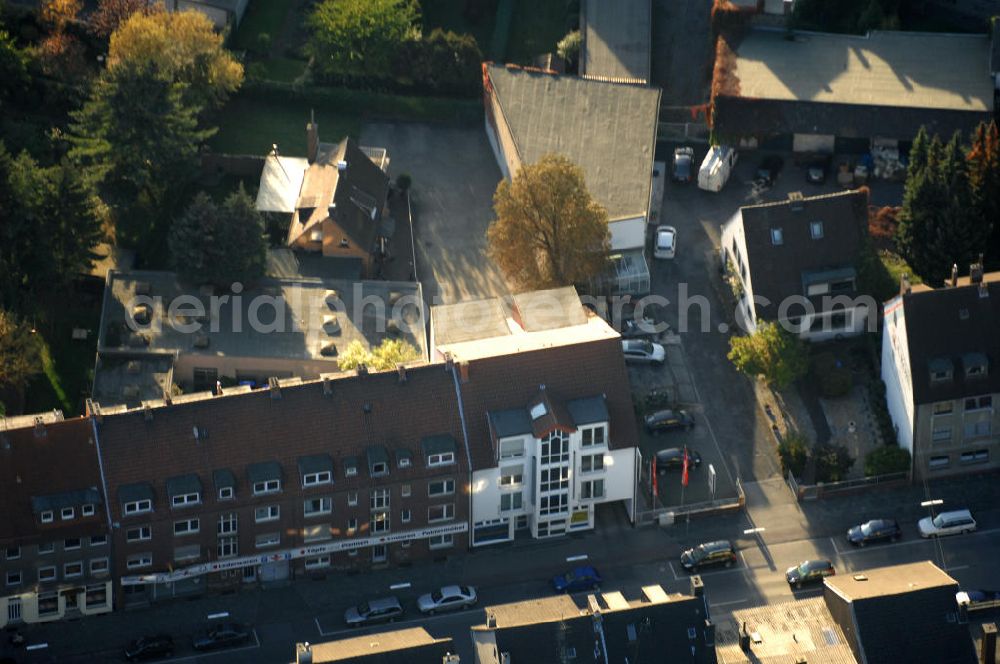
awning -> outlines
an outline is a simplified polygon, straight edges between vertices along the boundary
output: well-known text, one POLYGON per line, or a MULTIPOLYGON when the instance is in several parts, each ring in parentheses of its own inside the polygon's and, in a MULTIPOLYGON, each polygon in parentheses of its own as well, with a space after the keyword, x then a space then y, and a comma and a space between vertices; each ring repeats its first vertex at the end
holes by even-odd
POLYGON ((36 514, 46 511, 57 511, 67 507, 76 507, 86 504, 102 505, 103 501, 100 492, 95 488, 90 488, 34 497, 31 498, 32 510, 36 514))
POLYGON ((298 462, 298 466, 300 475, 312 474, 324 472, 333 472, 333 461, 330 455, 326 454, 314 455, 299 457, 298 462))
POLYGON ((118 498, 121 503, 129 503, 144 500, 154 500, 155 494, 152 485, 144 482, 123 485, 118 488, 118 498))
POLYGON ((228 469, 219 469, 213 471, 213 482, 216 489, 229 488, 236 489, 236 478, 234 473, 228 469))
POLYGON ((166 480, 166 485, 168 497, 172 498, 176 496, 192 494, 202 494, 202 485, 200 479, 197 474, 186 474, 184 475, 171 477, 166 480))
POLYGON ((275 461, 250 464, 247 468, 248 481, 252 484, 269 481, 277 480, 281 480, 282 476, 281 464, 275 461))
POLYGON ((440 434, 421 438, 421 445, 422 451, 425 457, 435 454, 441 454, 450 452, 457 453, 457 442, 451 435, 447 434, 440 434))

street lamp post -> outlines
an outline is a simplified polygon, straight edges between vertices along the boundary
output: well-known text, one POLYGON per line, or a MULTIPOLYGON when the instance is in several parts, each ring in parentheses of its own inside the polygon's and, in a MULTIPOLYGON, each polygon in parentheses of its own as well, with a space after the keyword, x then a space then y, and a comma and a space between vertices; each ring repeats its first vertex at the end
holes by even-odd
MULTIPOLYGON (((943 499, 929 499, 921 502, 920 506, 928 509, 929 517, 932 521, 935 517, 934 508, 943 505, 943 499)), ((939 564, 943 571, 946 568, 943 547, 939 538, 935 536, 933 545, 934 545, 939 564)))

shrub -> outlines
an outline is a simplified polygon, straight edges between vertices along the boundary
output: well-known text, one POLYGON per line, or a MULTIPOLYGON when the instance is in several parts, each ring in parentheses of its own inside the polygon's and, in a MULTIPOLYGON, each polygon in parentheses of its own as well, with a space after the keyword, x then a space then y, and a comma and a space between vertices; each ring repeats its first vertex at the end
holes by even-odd
POLYGON ((911 464, 911 455, 908 451, 894 444, 887 444, 876 449, 866 455, 864 467, 866 477, 909 471, 911 464))
POLYGON ((850 456, 846 447, 839 445, 824 445, 814 448, 814 457, 816 469, 816 482, 837 482, 845 480, 850 469, 856 461, 850 456))
POLYGON ((269 54, 272 46, 272 40, 269 33, 261 33, 257 35, 256 40, 255 49, 258 55, 265 57, 269 54))
POLYGON ((812 358, 811 369, 813 381, 819 384, 822 396, 828 398, 835 398, 845 396, 850 390, 852 386, 852 378, 850 369, 830 351, 817 354, 812 358))
POLYGON ((782 442, 778 445, 778 452, 784 474, 790 474, 794 477, 801 477, 805 468, 808 458, 808 442, 803 435, 796 433, 789 433, 782 442))

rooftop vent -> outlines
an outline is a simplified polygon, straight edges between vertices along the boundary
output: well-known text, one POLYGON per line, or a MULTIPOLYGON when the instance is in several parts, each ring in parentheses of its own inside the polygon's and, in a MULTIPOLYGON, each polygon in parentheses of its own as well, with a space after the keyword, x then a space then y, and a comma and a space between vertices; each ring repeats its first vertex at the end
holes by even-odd
POLYGON ((320 355, 324 357, 336 357, 338 353, 337 345, 332 342, 328 342, 321 347, 320 351, 320 355))
POLYGON ((323 377, 322 381, 323 383, 323 392, 324 396, 332 396, 333 390, 332 380, 328 377, 323 377))
POLYGON ((341 326, 336 315, 325 315, 323 321, 323 330, 330 336, 340 335, 341 331, 341 326))
POLYGON ((148 422, 152 421, 153 417, 153 413, 151 407, 147 404, 143 404, 143 411, 144 421, 148 422))
POLYGON ((36 416, 34 419, 34 434, 36 438, 41 438, 46 437, 47 434, 43 418, 40 416, 36 416))
POLYGON ((151 308, 149 304, 142 303, 134 306, 132 310, 132 317, 135 322, 140 325, 149 325, 151 318, 151 308))
POLYGON ((867 575, 861 574, 856 574, 852 577, 855 581, 862 582, 867 581, 868 579, 867 575))

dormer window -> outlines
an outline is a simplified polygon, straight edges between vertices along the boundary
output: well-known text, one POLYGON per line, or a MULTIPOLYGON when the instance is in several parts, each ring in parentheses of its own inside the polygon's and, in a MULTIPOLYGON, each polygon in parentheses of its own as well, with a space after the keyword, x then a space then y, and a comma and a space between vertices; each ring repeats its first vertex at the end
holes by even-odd
POLYGON ((60 516, 61 520, 72 520, 75 516, 75 509, 72 507, 63 507, 60 512, 60 516))
POLYGON ((962 361, 965 371, 965 376, 973 378, 986 376, 988 372, 988 360, 986 356, 981 353, 968 353, 963 356, 962 361))
POLYGON ((265 495, 277 493, 282 490, 282 474, 281 465, 277 462, 271 461, 269 462, 262 462, 249 465, 247 469, 248 480, 252 490, 252 495, 265 495))
POLYGON ((532 407, 530 410, 530 415, 532 420, 536 420, 546 415, 548 411, 547 410, 545 403, 541 402, 532 407))
POLYGON ((151 500, 145 499, 143 500, 129 502, 124 504, 124 511, 125 515, 132 515, 152 511, 152 504, 151 500))
POLYGON ((187 494, 174 495, 171 499, 171 503, 173 507, 182 507, 197 504, 200 502, 200 493, 189 493, 187 494))
POLYGON ((453 452, 446 452, 442 453, 428 455, 427 462, 428 467, 440 466, 452 464, 455 462, 455 457, 453 452))
POLYGON ((810 235, 813 240, 823 239, 823 221, 810 221, 810 235))
POLYGON ((328 471, 321 472, 307 474, 303 476, 303 486, 307 487, 325 484, 329 484, 332 480, 332 474, 328 471))
POLYGON ((183 508, 199 504, 201 502, 202 486, 201 482, 197 474, 188 474, 184 475, 170 477, 166 481, 166 487, 172 508, 183 508))
POLYGON ((323 237, 321 229, 313 229, 310 234, 310 241, 315 242, 321 242, 323 237))
POLYGON ((934 358, 929 363, 930 377, 932 383, 940 383, 952 380, 954 372, 952 362, 946 358, 934 358))
POLYGON ((371 467, 371 472, 373 477, 382 476, 388 474, 388 464, 384 462, 374 462, 371 467))
POLYGON ((49 523, 53 522, 54 518, 54 514, 52 510, 48 510, 40 512, 40 521, 43 523, 49 523))
POLYGON ((329 454, 319 454, 317 455, 303 456, 298 459, 298 467, 302 482, 303 488, 331 484, 333 481, 333 461, 329 454))
POLYGON ((253 483, 253 495, 261 495, 275 493, 279 492, 281 489, 281 480, 274 479, 253 483))
POLYGON ((349 242, 347 238, 345 237, 346 238, 342 238, 339 244, 340 248, 348 248, 349 246, 349 242))
POLYGON ((783 232, 782 228, 771 228, 770 230, 771 240, 772 244, 776 246, 783 244, 783 232))

